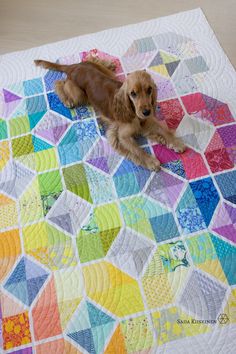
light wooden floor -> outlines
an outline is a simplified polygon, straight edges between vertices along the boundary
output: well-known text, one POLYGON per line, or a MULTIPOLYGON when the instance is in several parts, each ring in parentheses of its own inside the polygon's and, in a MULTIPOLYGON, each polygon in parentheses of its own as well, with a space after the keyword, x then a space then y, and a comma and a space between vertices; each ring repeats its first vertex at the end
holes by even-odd
POLYGON ((167 15, 186 10, 201 7, 207 17, 221 44, 234 66, 236 66, 236 27, 235 23, 236 5, 236 0, 135 0, 0 0, 0 54, 18 50, 26 49, 31 47, 72 37, 105 29, 138 22, 167 15))

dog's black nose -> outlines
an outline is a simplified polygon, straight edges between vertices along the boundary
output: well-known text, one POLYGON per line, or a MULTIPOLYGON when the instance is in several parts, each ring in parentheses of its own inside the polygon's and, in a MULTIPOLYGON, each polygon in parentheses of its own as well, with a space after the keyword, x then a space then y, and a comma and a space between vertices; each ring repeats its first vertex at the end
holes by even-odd
POLYGON ((151 111, 151 110, 148 109, 144 109, 142 113, 143 113, 144 116, 149 116, 151 111))

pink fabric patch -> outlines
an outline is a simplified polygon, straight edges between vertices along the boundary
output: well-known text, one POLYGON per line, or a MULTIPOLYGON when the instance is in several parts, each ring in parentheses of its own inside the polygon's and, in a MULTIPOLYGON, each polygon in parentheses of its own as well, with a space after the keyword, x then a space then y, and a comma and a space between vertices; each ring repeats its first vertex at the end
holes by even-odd
POLYGON ((97 49, 91 49, 93 50, 81 52, 80 55, 83 62, 87 60, 89 56, 97 57, 101 59, 107 60, 111 60, 116 66, 116 74, 124 73, 123 72, 123 71, 120 61, 117 57, 112 56, 97 49))
POLYGON ((188 179, 192 179, 203 176, 208 175, 208 173, 209 173, 202 157, 200 154, 191 149, 187 149, 181 156, 181 159, 185 170, 186 176, 188 179))
POLYGON ((218 132, 215 132, 215 133, 212 138, 206 150, 206 152, 210 152, 216 150, 224 148, 224 144, 218 132))
POLYGON ((157 116, 165 120, 169 128, 174 129, 176 129, 183 118, 184 114, 184 112, 180 103, 178 99, 170 99, 172 100, 168 100, 160 102, 158 104, 159 109, 157 113, 157 116))
POLYGON ((188 113, 190 114, 201 111, 201 110, 206 109, 206 104, 203 98, 201 93, 196 93, 185 96, 182 96, 181 98, 184 105, 188 113))
POLYGON ((158 144, 153 146, 153 150, 155 155, 161 163, 167 163, 171 161, 179 160, 181 156, 181 155, 167 148, 166 146, 158 144))

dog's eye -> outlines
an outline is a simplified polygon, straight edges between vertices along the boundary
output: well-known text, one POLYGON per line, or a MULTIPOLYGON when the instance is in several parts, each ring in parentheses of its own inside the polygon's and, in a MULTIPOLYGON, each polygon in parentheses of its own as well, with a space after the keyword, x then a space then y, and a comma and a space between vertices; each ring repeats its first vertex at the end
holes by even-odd
POLYGON ((134 92, 136 91, 131 91, 131 96, 134 98, 138 95, 134 92))
POLYGON ((147 90, 147 94, 150 95, 152 92, 152 87, 149 87, 147 90))

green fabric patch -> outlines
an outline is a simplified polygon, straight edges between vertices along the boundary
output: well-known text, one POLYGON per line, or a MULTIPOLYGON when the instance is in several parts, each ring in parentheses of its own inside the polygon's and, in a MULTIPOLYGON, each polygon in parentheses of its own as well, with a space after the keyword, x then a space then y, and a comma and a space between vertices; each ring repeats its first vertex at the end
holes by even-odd
POLYGON ((22 116, 17 118, 9 120, 10 132, 11 137, 18 136, 29 132, 30 130, 30 126, 28 116, 22 116))
POLYGON ((58 170, 54 171, 52 171, 41 174, 38 177, 40 192, 41 196, 47 196, 51 194, 56 194, 62 191, 63 189, 62 183, 61 182, 61 178, 60 174, 58 170))
POLYGON ((103 258, 105 255, 102 244, 99 234, 89 234, 82 230, 77 238, 77 245, 79 256, 81 263, 84 263, 93 260, 103 258))
POLYGON ((7 125, 5 121, 0 119, 0 140, 6 139, 7 137, 7 125))
POLYGON ((89 186, 87 181, 86 174, 84 167, 82 164, 77 164, 63 169, 63 173, 65 182, 67 189, 77 195, 91 203, 93 202, 90 193, 89 186))
POLYGON ((37 152, 34 154, 35 158, 35 167, 36 171, 41 172, 52 169, 57 168, 58 168, 58 163, 56 153, 56 149, 54 148, 52 148, 50 149, 37 152))
POLYGON ((33 141, 32 143, 32 138, 31 134, 29 134, 12 140, 12 145, 13 157, 16 157, 29 154, 34 152, 33 141))

